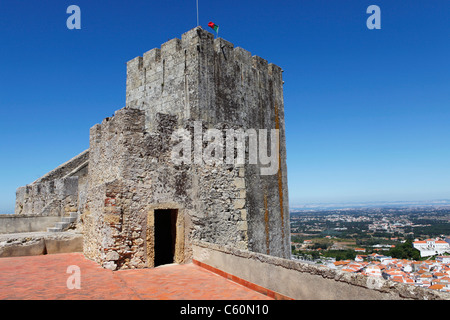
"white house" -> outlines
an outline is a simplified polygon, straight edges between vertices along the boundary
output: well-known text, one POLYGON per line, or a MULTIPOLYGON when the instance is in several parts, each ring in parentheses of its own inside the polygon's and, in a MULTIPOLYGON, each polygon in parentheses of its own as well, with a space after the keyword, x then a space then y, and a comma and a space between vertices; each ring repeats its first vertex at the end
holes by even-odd
POLYGON ((437 255, 436 260, 442 263, 450 263, 450 256, 438 256, 437 255))
POLYGON ((396 259, 391 258, 393 257, 386 256, 382 256, 384 257, 380 257, 379 259, 381 262, 381 264, 386 265, 393 263, 396 259))
POLYGON ((411 273, 413 270, 412 266, 409 264, 407 264, 403 266, 402 269, 403 271, 407 273, 411 273))
POLYGON ((369 265, 367 268, 366 266, 365 273, 368 275, 376 277, 381 277, 382 275, 381 268, 379 266, 373 265, 369 265))
POLYGON ((426 239, 428 240, 423 240, 421 241, 417 240, 413 242, 413 247, 418 250, 420 251, 421 257, 431 256, 434 255, 439 254, 441 255, 446 252, 450 252, 450 244, 447 242, 442 240, 436 239, 426 239))

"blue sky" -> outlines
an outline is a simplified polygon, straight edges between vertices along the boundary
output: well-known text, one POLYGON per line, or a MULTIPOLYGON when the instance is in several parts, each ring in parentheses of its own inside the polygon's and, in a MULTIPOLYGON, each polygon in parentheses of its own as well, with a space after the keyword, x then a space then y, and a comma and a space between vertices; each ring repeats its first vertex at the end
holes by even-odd
MULTIPOLYGON (((284 68, 289 191, 291 205, 313 202, 330 202, 396 200, 423 200, 450 197, 450 0, 422 1, 379 0, 331 1, 281 1, 269 0, 211 1, 200 0, 200 25, 206 29, 210 20, 220 25, 220 36, 284 68), (368 30, 366 8, 373 3, 381 8, 381 30, 368 30)), ((0 212, 13 212, 16 188, 31 182, 89 147, 89 128, 125 105, 126 62, 196 26, 195 1, 163 1, 24 0, 0 2, 0 212), (66 8, 73 3, 81 8, 81 30, 68 30, 66 8)))

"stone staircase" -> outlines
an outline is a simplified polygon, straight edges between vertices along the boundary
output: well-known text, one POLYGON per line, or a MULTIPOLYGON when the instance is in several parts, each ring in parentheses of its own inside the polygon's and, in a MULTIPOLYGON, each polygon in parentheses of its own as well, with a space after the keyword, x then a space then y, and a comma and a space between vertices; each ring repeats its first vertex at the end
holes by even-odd
POLYGON ((62 217, 61 221, 56 223, 55 226, 56 227, 51 227, 47 228, 47 232, 62 232, 66 230, 72 223, 76 222, 78 218, 79 212, 71 212, 69 217, 62 217))

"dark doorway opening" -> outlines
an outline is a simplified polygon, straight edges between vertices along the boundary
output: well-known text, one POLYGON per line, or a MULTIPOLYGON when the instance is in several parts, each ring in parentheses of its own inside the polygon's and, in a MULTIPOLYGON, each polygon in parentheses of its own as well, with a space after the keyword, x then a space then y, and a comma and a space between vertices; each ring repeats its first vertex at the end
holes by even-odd
POLYGON ((155 253, 155 261, 154 265, 155 267, 160 265, 169 264, 174 262, 175 253, 176 235, 176 225, 178 210, 176 209, 159 209, 154 211, 155 223, 154 243, 155 253))

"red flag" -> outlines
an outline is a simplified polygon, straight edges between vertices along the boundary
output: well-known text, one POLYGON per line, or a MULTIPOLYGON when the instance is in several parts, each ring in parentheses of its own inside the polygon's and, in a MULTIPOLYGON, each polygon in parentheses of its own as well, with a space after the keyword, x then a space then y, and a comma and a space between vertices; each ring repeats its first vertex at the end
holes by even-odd
POLYGON ((209 22, 208 25, 210 27, 213 29, 214 29, 214 31, 218 32, 219 26, 212 22, 209 22))

